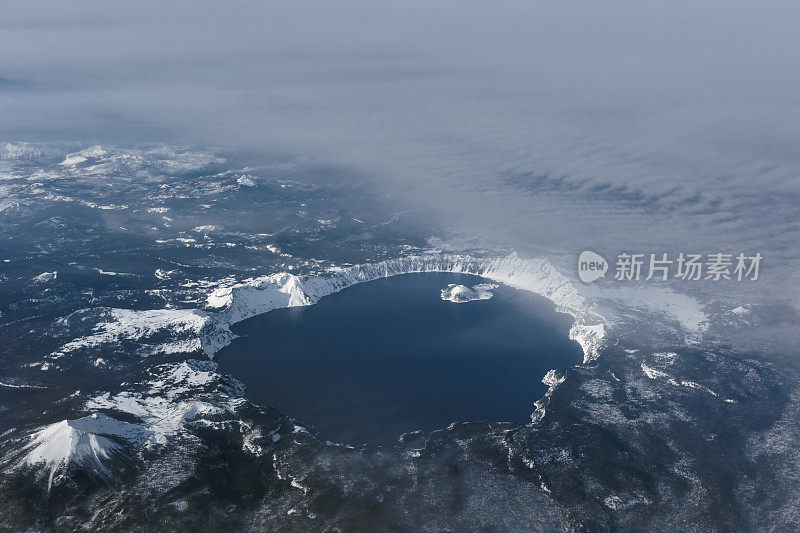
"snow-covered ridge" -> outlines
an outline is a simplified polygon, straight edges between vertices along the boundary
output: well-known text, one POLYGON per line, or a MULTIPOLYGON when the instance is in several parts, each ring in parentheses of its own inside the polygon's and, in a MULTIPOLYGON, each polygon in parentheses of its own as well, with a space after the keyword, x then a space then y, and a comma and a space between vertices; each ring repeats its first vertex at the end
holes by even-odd
POLYGON ((230 343, 235 336, 230 330, 231 325, 256 315, 280 308, 312 305, 324 297, 356 284, 392 276, 413 273, 436 272, 473 274, 493 281, 541 295, 554 303, 557 311, 571 315, 575 319, 569 337, 582 345, 585 363, 596 358, 606 336, 606 322, 596 311, 592 302, 580 295, 573 283, 543 258, 522 259, 515 252, 503 257, 477 257, 460 254, 427 253, 348 267, 333 267, 321 275, 297 276, 286 272, 250 279, 243 282, 215 289, 207 298, 207 310, 158 310, 146 311, 110 310, 108 322, 98 324, 91 335, 76 339, 61 347, 57 355, 88 347, 133 340, 148 347, 142 354, 156 353, 160 350, 175 352, 180 348, 201 349, 211 358, 220 349, 230 343), (177 348, 174 342, 164 343, 161 334, 172 330, 179 339, 177 348))
POLYGON ((66 343, 52 355, 56 358, 74 351, 132 340, 139 344, 139 355, 145 356, 160 353, 192 352, 203 348, 198 336, 211 322, 208 313, 198 310, 181 310, 163 309, 139 311, 124 309, 110 309, 103 313, 104 320, 95 326, 91 335, 83 336, 66 343), (168 342, 162 341, 165 336, 170 337, 168 342), (157 339, 153 344, 150 339, 157 339))

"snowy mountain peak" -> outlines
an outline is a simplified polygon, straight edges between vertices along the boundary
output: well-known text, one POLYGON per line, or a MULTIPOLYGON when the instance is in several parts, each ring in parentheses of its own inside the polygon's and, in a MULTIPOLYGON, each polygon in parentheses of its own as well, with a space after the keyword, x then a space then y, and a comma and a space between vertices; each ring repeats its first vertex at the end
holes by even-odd
POLYGON ((23 449, 25 455, 15 467, 44 467, 48 472, 48 491, 52 486, 53 481, 57 474, 64 473, 72 464, 87 468, 91 468, 97 473, 105 477, 109 476, 110 472, 104 463, 124 450, 120 440, 129 441, 141 440, 143 436, 141 428, 136 425, 119 421, 102 414, 93 414, 76 420, 63 420, 44 427, 33 434, 29 442, 23 449))

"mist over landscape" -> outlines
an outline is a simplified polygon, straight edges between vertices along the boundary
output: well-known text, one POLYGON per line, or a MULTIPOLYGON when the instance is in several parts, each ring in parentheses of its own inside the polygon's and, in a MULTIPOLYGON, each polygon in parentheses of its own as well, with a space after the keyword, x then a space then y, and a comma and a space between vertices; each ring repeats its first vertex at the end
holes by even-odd
POLYGON ((309 157, 321 165, 335 165, 445 215, 454 230, 490 243, 563 248, 571 253, 586 245, 617 249, 696 247, 705 253, 730 248, 769 250, 771 268, 792 264, 774 277, 789 276, 796 287, 796 253, 792 250, 798 231, 800 73, 793 67, 800 48, 793 22, 796 6, 782 2, 760 10, 750 2, 714 3, 619 2, 607 7, 582 2, 566 4, 405 3, 396 5, 354 2, 286 4, 238 2, 231 3, 85 2, 38 5, 9 1, 4 9, 1 58, 3 117, 0 133, 5 139, 145 143, 195 143, 309 157))

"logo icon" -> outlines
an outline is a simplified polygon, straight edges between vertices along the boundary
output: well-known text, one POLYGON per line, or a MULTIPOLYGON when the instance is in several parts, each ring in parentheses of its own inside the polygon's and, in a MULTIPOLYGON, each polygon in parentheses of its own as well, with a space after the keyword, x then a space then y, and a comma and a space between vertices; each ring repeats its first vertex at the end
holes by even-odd
POLYGON ((592 282, 604 276, 608 269, 608 263, 602 256, 592 251, 582 251, 579 257, 578 264, 578 271, 580 280, 587 283, 592 282))

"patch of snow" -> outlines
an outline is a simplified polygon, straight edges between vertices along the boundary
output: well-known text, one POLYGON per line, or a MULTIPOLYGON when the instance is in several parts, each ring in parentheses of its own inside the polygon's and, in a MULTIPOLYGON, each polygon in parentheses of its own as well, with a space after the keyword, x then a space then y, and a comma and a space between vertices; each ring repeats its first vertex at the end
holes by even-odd
POLYGON ((256 183, 250 176, 246 175, 242 175, 237 179, 237 183, 244 186, 251 187, 255 187, 256 183))
POLYGON ((661 378, 662 379, 669 378, 669 375, 661 371, 656 369, 649 366, 644 363, 641 363, 641 368, 647 377, 651 379, 657 379, 661 378))
POLYGON ((54 271, 52 272, 44 272, 34 277, 33 280, 36 283, 46 283, 57 279, 58 271, 54 271))
POLYGON ((214 225, 202 225, 194 228, 193 227, 193 231, 198 232, 210 232, 214 231, 218 229, 218 227, 214 225))
POLYGON ((199 338, 190 338, 188 339, 162 343, 156 345, 148 348, 144 347, 139 352, 140 357, 148 357, 156 355, 167 355, 181 353, 192 353, 202 349, 202 344, 199 338))
MULTIPOLYGON (((672 386, 689 388, 703 391, 715 397, 719 396, 718 394, 706 386, 696 382, 688 380, 678 380, 666 373, 656 369, 643 363, 640 364, 642 370, 648 378, 656 380, 664 380, 672 386)), ((656 355, 665 355, 663 354, 653 354, 656 355)))
POLYGON ((46 387, 32 385, 24 384, 9 383, 0 381, 0 387, 10 388, 15 389, 45 389, 46 387))
POLYGON ((622 499, 615 495, 605 497, 604 501, 604 505, 609 508, 613 510, 617 510, 622 508, 622 499))
POLYGON ((628 496, 624 499, 617 495, 610 495, 604 499, 603 504, 610 509, 617 511, 622 511, 637 505, 648 505, 652 503, 650 499, 642 496, 628 496))
POLYGON ((557 373, 556 370, 551 370, 542 378, 542 383, 553 389, 565 381, 566 377, 557 373))
POLYGON ((678 354, 674 352, 661 352, 657 353, 654 353, 651 355, 661 363, 669 365, 673 364, 675 360, 678 356, 678 354))
POLYGON ((703 385, 693 381, 681 380, 680 382, 681 386, 702 390, 716 397, 718 394, 712 390, 707 387, 703 385))
POLYGON ((175 270, 167 270, 158 268, 154 272, 155 277, 161 280, 164 280, 169 279, 172 274, 176 272, 175 270))
POLYGON ((41 148, 25 142, 14 143, 7 142, 0 144, 0 158, 12 160, 27 160, 36 161, 40 160, 43 156, 41 148))
POLYGON ((128 273, 124 273, 109 271, 105 271, 99 268, 95 268, 95 269, 99 274, 109 276, 117 276, 128 277, 135 276, 135 274, 128 273))
POLYGON ((74 166, 85 162, 90 158, 97 158, 106 155, 106 151, 101 148, 98 144, 97 146, 93 146, 74 153, 68 154, 60 164, 62 166, 74 166))
POLYGON ((603 305, 601 312, 607 311, 606 315, 614 314, 610 311, 610 307, 623 308, 639 308, 660 315, 668 315, 678 322, 685 331, 691 335, 697 336, 704 331, 708 324, 708 317, 703 309, 703 305, 695 298, 658 285, 643 286, 598 285, 586 284, 580 288, 583 295, 603 303, 607 302, 613 305, 603 305))

